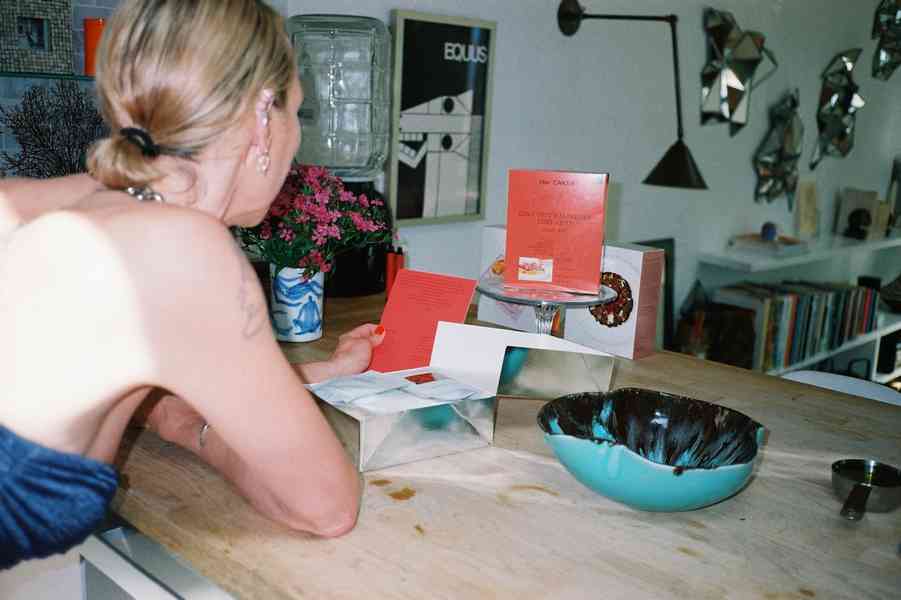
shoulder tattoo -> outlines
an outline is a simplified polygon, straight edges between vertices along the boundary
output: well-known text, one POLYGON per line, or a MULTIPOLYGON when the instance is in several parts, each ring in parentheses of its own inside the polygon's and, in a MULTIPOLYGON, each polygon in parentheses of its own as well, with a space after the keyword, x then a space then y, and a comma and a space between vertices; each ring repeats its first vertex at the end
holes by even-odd
POLYGON ((260 332, 267 323, 268 319, 266 307, 256 299, 257 295, 252 293, 252 287, 255 283, 256 276, 248 260, 236 241, 234 247, 239 264, 240 276, 237 297, 241 311, 242 335, 246 338, 251 338, 260 332))

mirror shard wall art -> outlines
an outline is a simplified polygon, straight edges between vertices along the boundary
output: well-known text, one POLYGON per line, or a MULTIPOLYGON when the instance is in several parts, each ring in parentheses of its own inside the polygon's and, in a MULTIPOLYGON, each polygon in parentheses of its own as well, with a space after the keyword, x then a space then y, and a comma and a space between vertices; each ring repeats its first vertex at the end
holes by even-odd
POLYGON ((876 9, 872 33, 872 39, 879 39, 877 46, 874 52, 872 64, 872 77, 882 80, 888 80, 901 63, 901 0, 882 0, 876 9))
POLYGON ((494 22, 443 16, 396 10, 394 14, 395 55, 394 59, 393 116, 389 186, 389 199, 398 225, 425 224, 483 219, 485 212, 485 194, 496 27, 494 22))
POLYGON ((824 156, 845 157, 853 147, 857 112, 865 105, 865 100, 857 92, 859 88, 853 79, 852 72, 862 52, 862 48, 852 48, 839 53, 834 57, 822 75, 822 84, 817 115, 818 138, 810 164, 810 169, 815 169, 824 156))
POLYGON ((742 30, 731 13, 707 8, 704 12, 704 27, 707 39, 707 62, 701 72, 701 124, 728 122, 731 137, 739 132, 748 122, 751 92, 774 73, 778 65, 772 52, 765 47, 765 36, 759 32, 742 30), (765 58, 771 63, 770 69, 761 77, 756 77, 756 71, 765 58))
POLYGON ((802 155, 804 128, 799 112, 799 90, 794 88, 769 109, 770 128, 756 152, 753 162, 757 178, 755 193, 755 201, 759 202, 765 198, 769 204, 782 195, 787 197, 789 211, 793 210, 794 197, 798 182, 798 165, 802 155))

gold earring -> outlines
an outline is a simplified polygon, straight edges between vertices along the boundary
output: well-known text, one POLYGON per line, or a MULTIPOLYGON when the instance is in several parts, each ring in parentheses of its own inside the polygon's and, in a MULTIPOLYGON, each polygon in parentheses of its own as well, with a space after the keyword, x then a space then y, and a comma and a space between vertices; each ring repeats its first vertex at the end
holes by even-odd
POLYGON ((268 151, 258 151, 258 154, 256 162, 257 171, 262 175, 266 175, 269 169, 271 162, 271 158, 268 151))

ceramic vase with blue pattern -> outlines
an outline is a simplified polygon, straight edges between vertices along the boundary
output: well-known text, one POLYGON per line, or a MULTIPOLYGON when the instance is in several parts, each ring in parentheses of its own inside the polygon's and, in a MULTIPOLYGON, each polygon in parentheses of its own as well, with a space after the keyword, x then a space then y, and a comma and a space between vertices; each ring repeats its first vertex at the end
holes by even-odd
POLYGON ((269 266, 272 278, 270 315, 277 340, 287 342, 307 342, 319 339, 322 335, 322 319, 324 284, 324 274, 318 271, 311 279, 304 278, 303 269, 289 267, 281 268, 276 275, 274 264, 269 266))

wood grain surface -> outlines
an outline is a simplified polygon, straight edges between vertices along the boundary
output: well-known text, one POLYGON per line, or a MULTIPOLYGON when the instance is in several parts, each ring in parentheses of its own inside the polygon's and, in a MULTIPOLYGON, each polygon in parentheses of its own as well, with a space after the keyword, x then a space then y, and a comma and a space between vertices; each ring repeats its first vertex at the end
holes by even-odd
MULTIPOLYGON (((595 494, 574 480, 552 455, 534 421, 541 402, 510 399, 500 400, 495 446, 365 474, 362 507, 356 529, 340 539, 321 539, 286 529, 258 515, 220 476, 188 453, 146 432, 130 431, 119 461, 124 480, 113 507, 117 512, 238 598, 266 599, 297 598, 753 598, 779 600, 821 598, 901 598, 901 511, 867 515, 861 522, 849 523, 837 515, 841 504, 832 494, 829 465, 838 458, 867 457, 901 466, 901 407, 883 404, 663 351, 638 361, 620 361, 613 387, 639 386, 686 395, 736 408, 767 426, 768 437, 750 485, 738 495, 712 507, 685 513, 649 513, 636 511, 595 494)), ((365 321, 377 322, 385 298, 373 296, 353 299, 326 299, 325 337, 316 343, 285 346, 285 352, 293 361, 327 358, 341 332, 365 321)))

